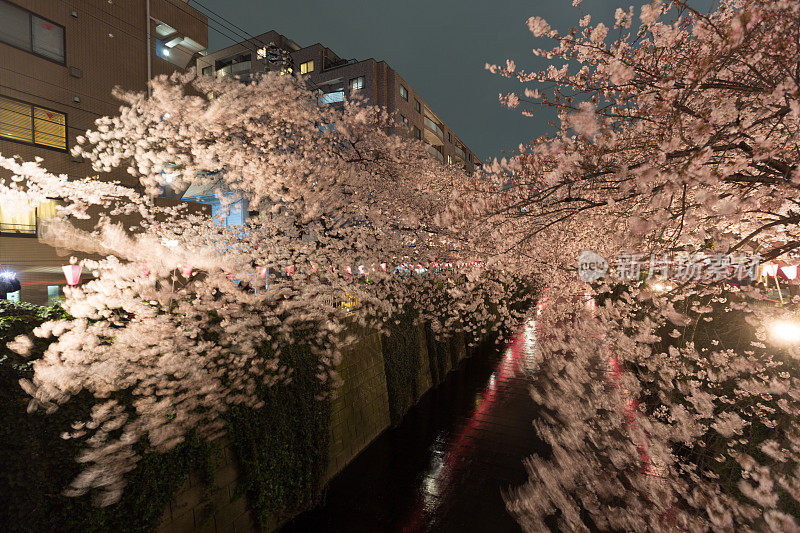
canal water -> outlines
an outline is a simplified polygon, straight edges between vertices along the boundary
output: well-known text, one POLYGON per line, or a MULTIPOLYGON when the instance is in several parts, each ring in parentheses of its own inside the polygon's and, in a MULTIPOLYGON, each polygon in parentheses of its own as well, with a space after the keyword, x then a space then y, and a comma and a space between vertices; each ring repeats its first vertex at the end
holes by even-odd
POLYGON ((284 532, 333 531, 362 532, 399 531, 458 531, 517 532, 521 529, 506 509, 502 494, 526 481, 527 477, 523 462, 525 458, 544 449, 546 445, 538 439, 531 423, 537 412, 528 392, 528 375, 535 370, 537 355, 532 324, 521 328, 511 343, 467 359, 436 389, 428 392, 397 427, 386 431, 330 482, 320 506, 297 517, 283 528, 284 532))

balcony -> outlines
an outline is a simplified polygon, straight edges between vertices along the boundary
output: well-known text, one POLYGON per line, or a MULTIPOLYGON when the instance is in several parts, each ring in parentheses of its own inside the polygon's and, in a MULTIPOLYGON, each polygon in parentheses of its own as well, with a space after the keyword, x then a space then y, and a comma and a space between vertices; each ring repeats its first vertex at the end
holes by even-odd
POLYGON ((0 235, 34 236, 37 236, 37 224, 23 224, 4 222, 0 222, 0 235))
POLYGON ((428 153, 429 153, 441 162, 443 163, 444 161, 444 157, 442 153, 434 146, 433 145, 429 145, 427 149, 428 153))
POLYGON ((438 124, 426 116, 425 115, 424 120, 425 126, 436 134, 439 138, 439 139, 443 141, 444 135, 443 131, 438 124))
POLYGON ((220 78, 230 75, 241 75, 240 73, 246 72, 249 74, 251 67, 251 61, 243 61, 243 62, 231 64, 217 70, 215 75, 220 78))
POLYGON ((460 147, 457 145, 454 146, 455 155, 460 158, 463 162, 466 162, 466 155, 464 149, 460 147))

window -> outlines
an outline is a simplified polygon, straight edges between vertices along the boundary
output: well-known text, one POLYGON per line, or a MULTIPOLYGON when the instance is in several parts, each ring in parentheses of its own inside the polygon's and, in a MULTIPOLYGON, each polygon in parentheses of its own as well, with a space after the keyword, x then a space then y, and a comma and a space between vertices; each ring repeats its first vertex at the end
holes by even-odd
POLYGON ((451 135, 451 134, 448 130, 448 142, 452 142, 451 135))
POLYGON ((408 93, 407 89, 403 86, 401 84, 400 89, 400 96, 407 101, 408 101, 408 93))
POLYGON ((56 215, 57 204, 55 200, 47 200, 34 207, 30 206, 26 209, 3 210, 0 205, 0 234, 7 234, 19 236, 36 236, 38 228, 38 220, 44 220, 52 217, 56 215))
POLYGON ((65 63, 65 38, 64 27, 34 14, 4 0, 0 0, 0 41, 42 57, 63 64, 65 63))
POLYGON ((313 61, 308 61, 300 64, 300 73, 302 74, 306 74, 311 72, 314 71, 314 61, 312 60, 313 61))
POLYGON ((365 78, 364 76, 360 76, 358 77, 350 80, 350 89, 353 90, 360 90, 364 88, 365 84, 365 78))
POLYGON ((56 285, 48 285, 47 287, 48 303, 52 303, 60 298, 60 286, 56 285))
POLYGON ((319 104, 328 104, 340 102, 344 102, 344 90, 337 91, 323 94, 319 97, 319 104))
POLYGON ((66 115, 61 113, 24 102, 0 96, 0 138, 52 148, 66 151, 66 115))
POLYGON ((447 155, 447 163, 449 164, 453 164, 453 159, 452 155, 447 155))
POLYGON ((408 124, 408 120, 406 116, 401 114, 400 117, 402 123, 407 126, 408 124))
POLYGON ((266 47, 262 47, 256 51, 257 57, 258 60, 262 60, 266 58, 267 56, 267 49, 266 47))
POLYGON ((420 139, 422 138, 421 131, 417 126, 414 126, 413 128, 414 136, 415 138, 420 139))
POLYGON ((202 68, 202 75, 206 76, 210 76, 213 75, 213 67, 211 66, 207 66, 202 68))
POLYGON ((421 113, 421 105, 420 101, 415 99, 415 110, 420 113, 421 113))

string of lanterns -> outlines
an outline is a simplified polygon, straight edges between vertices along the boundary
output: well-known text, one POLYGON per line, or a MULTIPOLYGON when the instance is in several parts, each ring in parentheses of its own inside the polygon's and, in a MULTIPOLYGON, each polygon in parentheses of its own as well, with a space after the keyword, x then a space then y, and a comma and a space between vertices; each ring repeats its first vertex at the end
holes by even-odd
MULTIPOLYGON (((420 264, 405 263, 395 266, 394 271, 406 272, 413 271, 418 273, 425 272, 432 268, 447 269, 454 269, 454 263, 433 263, 428 263, 428 267, 424 267, 420 264)), ((68 286, 75 286, 80 282, 83 266, 75 263, 62 267, 68 286)), ((269 276, 269 265, 260 265, 255 267, 256 278, 265 279, 269 276)), ((194 271, 192 265, 179 265, 175 268, 188 280, 194 271)), ((456 263, 455 268, 476 267, 484 263, 479 261, 456 263)), ((285 267, 286 275, 290 277, 297 273, 297 266, 293 264, 285 267)), ((365 265, 358 265, 356 271, 358 275, 365 276, 369 274, 365 265)), ((151 270, 145 264, 141 277, 148 278, 151 270)), ((384 272, 388 272, 388 263, 382 261, 378 266, 384 272)), ((309 269, 313 273, 318 273, 318 264, 312 262, 309 269)), ((346 266, 344 270, 350 275, 354 275, 352 266, 346 266)), ((370 272, 377 272, 374 264, 370 272)), ((337 267, 333 266, 331 271, 336 272, 337 267)), ((233 279, 232 274, 227 277, 233 279)))

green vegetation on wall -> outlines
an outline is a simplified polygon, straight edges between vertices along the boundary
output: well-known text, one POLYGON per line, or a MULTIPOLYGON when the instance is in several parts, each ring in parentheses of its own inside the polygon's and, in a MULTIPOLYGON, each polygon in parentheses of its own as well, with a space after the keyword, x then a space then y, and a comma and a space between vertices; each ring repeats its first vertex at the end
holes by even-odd
MULTIPOLYGON (((37 411, 28 415, 26 408, 29 398, 18 384, 19 379, 32 377, 31 363, 42 356, 51 340, 35 339, 33 352, 25 358, 6 349, 6 343, 21 334, 28 334, 44 321, 67 316, 58 305, 50 308, 0 301, 0 482, 0 527, 5 531, 57 531, 61 532, 152 531, 158 524, 167 506, 192 473, 202 473, 207 495, 211 495, 215 459, 219 452, 219 445, 191 437, 166 454, 148 452, 143 444, 137 451, 144 454, 136 468, 126 476, 127 484, 120 502, 106 507, 95 507, 90 494, 76 498, 63 496, 63 492, 82 468, 75 460, 80 450, 80 441, 60 439, 74 420, 86 420, 92 404, 89 394, 78 394, 50 415, 37 411)), ((316 400, 324 387, 316 377, 316 360, 305 345, 294 345, 283 350, 282 362, 294 370, 292 383, 256 391, 267 404, 259 410, 236 407, 229 414, 229 440, 241 464, 240 489, 245 492, 259 522, 265 523, 272 517, 279 520, 309 506, 315 499, 326 463, 330 409, 329 402, 316 400)))
POLYGON ((281 363, 295 370, 290 384, 259 388, 257 392, 266 405, 258 410, 239 406, 233 408, 228 415, 229 437, 240 464, 240 481, 237 489, 247 494, 248 500, 258 522, 263 526, 280 521, 313 506, 319 493, 328 457, 328 442, 331 411, 329 400, 317 400, 328 389, 317 377, 317 361, 306 344, 295 343, 282 349, 281 363))
POLYGON ((410 311, 391 319, 389 326, 389 335, 382 339, 383 353, 391 421, 393 425, 397 425, 411 406, 416 402, 422 392, 422 385, 420 381, 420 369, 422 364, 419 327, 414 323, 414 316, 410 311))
POLYGON ((62 492, 80 471, 80 465, 74 460, 79 451, 79 443, 73 440, 62 440, 59 435, 69 429, 72 421, 86 418, 91 405, 91 398, 84 394, 76 396, 50 416, 41 412, 27 413, 26 408, 29 399, 18 383, 19 379, 32 377, 31 362, 42 355, 51 341, 44 339, 35 339, 32 355, 24 358, 8 350, 5 343, 22 334, 27 334, 46 320, 64 317, 64 312, 57 306, 48 308, 0 301, 0 426, 0 526, 5 531, 48 531, 71 532, 118 531, 150 531, 157 525, 169 501, 191 472, 208 472, 214 457, 213 447, 192 437, 166 454, 145 453, 137 468, 126 476, 128 483, 120 503, 106 507, 95 507, 89 495, 78 498, 65 497, 62 492))

